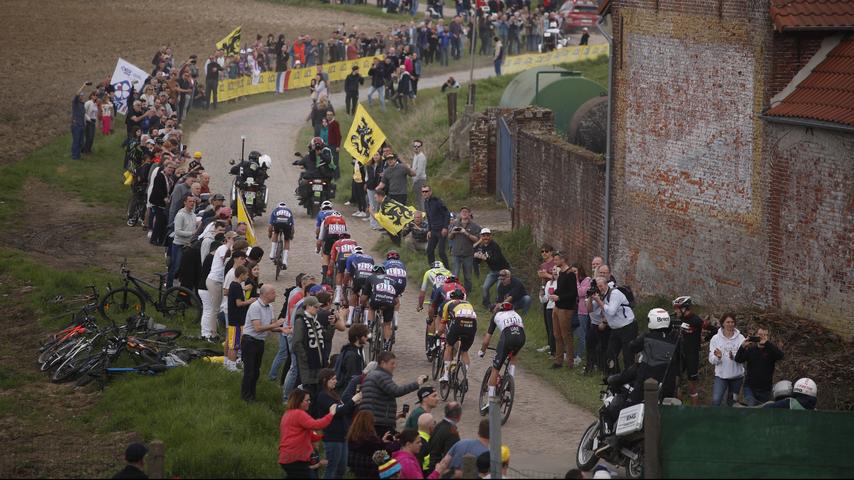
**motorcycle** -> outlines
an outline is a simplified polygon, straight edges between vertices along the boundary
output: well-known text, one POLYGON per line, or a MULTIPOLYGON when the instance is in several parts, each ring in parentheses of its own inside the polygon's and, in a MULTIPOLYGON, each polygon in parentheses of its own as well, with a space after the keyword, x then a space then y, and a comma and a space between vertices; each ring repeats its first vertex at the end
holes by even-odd
MULTIPOLYGON (((300 199, 300 203, 304 206, 309 217, 316 217, 320 209, 320 205, 327 200, 333 200, 336 194, 336 186, 334 181, 321 178, 315 178, 307 179, 301 176, 299 185, 296 191, 296 195, 300 199)), ((293 165, 299 165, 307 159, 301 153, 297 152, 294 155, 300 159, 295 161, 293 165)))
MULTIPOLYGON (((256 151, 251 152, 247 161, 242 158, 244 149, 242 145, 240 163, 233 160, 229 162, 232 166, 229 173, 234 176, 231 192, 231 205, 232 211, 236 211, 238 195, 240 195, 250 218, 262 216, 265 212, 268 201, 268 190, 265 182, 269 176, 267 171, 272 165, 272 161, 268 154, 262 155, 256 151)), ((241 138, 245 146, 245 138, 241 138)))
MULTIPOLYGON (((576 463, 579 470, 588 471, 595 467, 600 458, 613 465, 624 465, 629 479, 643 478, 644 449, 644 406, 643 402, 625 407, 636 388, 630 383, 624 383, 627 378, 623 375, 612 375, 605 380, 606 389, 601 392, 603 404, 599 411, 599 418, 586 429, 577 448, 576 463), (619 411, 616 421, 609 419, 614 411, 619 411)), ((681 405, 680 400, 673 398, 665 398, 661 403, 665 405, 681 405)))

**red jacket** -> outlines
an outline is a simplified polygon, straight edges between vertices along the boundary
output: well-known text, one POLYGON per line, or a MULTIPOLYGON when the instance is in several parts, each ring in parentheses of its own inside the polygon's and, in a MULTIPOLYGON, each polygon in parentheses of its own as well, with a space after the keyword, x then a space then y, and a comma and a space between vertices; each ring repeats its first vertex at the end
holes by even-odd
POLYGON ((333 419, 333 415, 330 413, 320 419, 315 420, 305 411, 301 409, 293 409, 285 412, 280 423, 280 439, 278 463, 285 464, 296 462, 308 462, 313 449, 311 441, 312 430, 326 428, 333 419))
POLYGON ((340 125, 337 120, 333 120, 332 122, 328 124, 328 143, 330 147, 340 148, 341 144, 342 137, 341 136, 340 125))

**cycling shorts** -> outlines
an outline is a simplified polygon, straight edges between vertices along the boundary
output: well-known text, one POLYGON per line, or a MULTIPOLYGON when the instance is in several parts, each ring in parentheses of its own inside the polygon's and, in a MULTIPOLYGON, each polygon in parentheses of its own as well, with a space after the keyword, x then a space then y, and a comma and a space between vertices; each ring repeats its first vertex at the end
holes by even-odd
POLYGON ((460 348, 462 352, 468 352, 474 342, 477 331, 476 326, 465 328, 461 327, 454 323, 451 323, 446 336, 447 345, 454 345, 457 341, 461 341, 460 348))
POLYGON ((342 258, 339 256, 336 261, 335 267, 337 273, 345 273, 346 271, 346 264, 347 258, 342 258))
POLYGON ((294 235, 293 226, 289 224, 280 224, 278 223, 273 225, 273 228, 276 233, 280 235, 284 235, 283 239, 289 241, 293 239, 294 235))
POLYGON ((334 244, 336 242, 340 239, 338 235, 332 235, 325 238, 322 248, 322 254, 327 256, 331 254, 331 251, 334 244))
POLYGON ((381 311, 383 315, 383 323, 388 323, 393 321, 394 315, 394 304, 392 303, 380 302, 372 300, 369 305, 372 310, 377 311, 381 311))
POLYGON ((496 348, 496 354, 493 363, 494 369, 500 369, 504 363, 508 356, 518 354, 525 344, 526 339, 524 329, 518 326, 509 326, 503 330, 496 348))
POLYGON ((239 325, 235 326, 229 325, 227 328, 226 345, 228 349, 233 350, 239 350, 240 346, 241 336, 242 330, 242 326, 239 325))
POLYGON ((699 351, 682 350, 682 371, 688 380, 695 381, 699 379, 699 364, 700 358, 699 351))
POLYGON ((367 281, 367 278, 354 277, 352 281, 352 290, 354 294, 359 295, 361 294, 364 287, 367 281))

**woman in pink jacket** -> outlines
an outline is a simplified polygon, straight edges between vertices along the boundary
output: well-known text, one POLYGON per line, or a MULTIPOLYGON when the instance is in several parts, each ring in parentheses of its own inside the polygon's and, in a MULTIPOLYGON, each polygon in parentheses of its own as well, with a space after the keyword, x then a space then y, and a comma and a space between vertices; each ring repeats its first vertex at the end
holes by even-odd
POLYGON ((289 478, 316 478, 316 471, 309 468, 311 455, 313 451, 312 440, 312 431, 325 428, 331 423, 336 412, 338 404, 333 404, 329 409, 329 413, 323 417, 316 420, 307 413, 310 403, 309 394, 298 387, 288 396, 287 409, 282 418, 280 424, 279 463, 289 478))
POLYGON ((578 326, 574 337, 579 344, 575 351, 576 356, 575 361, 576 366, 581 364, 586 352, 587 334, 590 323, 590 319, 587 308, 586 301, 586 292, 589 290, 593 280, 587 276, 584 266, 579 261, 572 265, 571 269, 576 275, 578 298, 578 306, 576 312, 578 326))
MULTIPOLYGON (((422 440, 416 429, 405 429, 399 434, 398 439, 400 446, 400 450, 394 452, 392 456, 401 465, 400 478, 413 479, 424 479, 422 467, 416 456, 421 449, 422 445, 422 440)), ((447 465, 443 462, 439 462, 433 472, 426 478, 433 479, 440 478, 447 470, 447 465)))

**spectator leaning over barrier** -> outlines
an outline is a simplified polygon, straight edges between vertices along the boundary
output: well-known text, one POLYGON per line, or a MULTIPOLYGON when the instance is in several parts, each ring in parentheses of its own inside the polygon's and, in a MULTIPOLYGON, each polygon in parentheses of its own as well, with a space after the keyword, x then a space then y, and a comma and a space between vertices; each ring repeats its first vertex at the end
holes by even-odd
POLYGON ((772 400, 772 385, 776 361, 782 360, 784 356, 783 351, 776 345, 770 341, 770 333, 767 327, 761 325, 754 334, 750 333, 748 337, 740 346, 735 356, 735 362, 745 364, 744 400, 750 407, 772 400))
POLYGON ((504 269, 499 272, 499 281, 496 290, 496 301, 493 307, 494 313, 501 310, 500 304, 504 302, 508 302, 513 304, 516 311, 523 315, 526 313, 530 306, 532 300, 523 283, 517 278, 513 277, 511 271, 507 269, 504 269))
POLYGON ((420 191, 427 217, 428 227, 427 240, 428 238, 427 252, 428 264, 432 265, 435 260, 435 250, 438 246, 439 252, 439 257, 446 266, 450 264, 447 257, 447 243, 448 229, 450 221, 450 212, 441 199, 433 195, 432 188, 428 185, 424 185, 420 191))
POLYGON ((555 369, 560 368, 566 363, 568 368, 573 368, 574 364, 573 345, 573 333, 571 327, 571 319, 577 307, 577 283, 576 276, 567 263, 563 253, 559 251, 554 253, 553 258, 557 272, 557 280, 555 293, 549 298, 555 302, 553 317, 553 328, 556 346, 553 364, 551 368, 555 369))
POLYGON ((744 367, 734 359, 739 348, 744 342, 745 338, 737 329, 734 314, 727 313, 721 317, 721 327, 715 336, 711 339, 708 360, 715 368, 715 373, 712 397, 712 406, 721 406, 725 399, 727 406, 732 406, 741 389, 744 378, 744 367))
POLYGON ((490 295, 490 290, 497 281, 501 270, 510 269, 510 265, 504 256, 499 245, 492 238, 492 231, 488 228, 482 228, 480 232, 480 240, 474 244, 474 250, 473 257, 480 262, 485 262, 490 270, 486 277, 482 286, 482 303, 485 308, 492 309, 489 303, 490 295))
MULTIPOLYGON (((193 212, 197 201, 196 197, 191 194, 186 194, 181 203, 184 207, 176 213, 174 221, 174 233, 169 260, 169 265, 166 282, 166 287, 171 288, 179 266, 181 265, 184 249, 189 246, 193 235, 196 229, 196 218, 193 212)), ((188 287, 192 288, 192 284, 188 287)))
MULTIPOLYGON (((600 275, 596 279, 599 293, 592 296, 593 301, 599 306, 603 313, 603 322, 607 324, 611 330, 606 356, 607 356, 608 368, 611 372, 621 372, 619 360, 620 353, 622 352, 623 369, 627 368, 634 363, 634 357, 629 348, 629 343, 638 336, 638 327, 633 311, 628 305, 628 301, 623 293, 615 287, 611 287, 606 278, 600 275)), ((599 270, 601 275, 604 264, 599 270)))
POLYGON ((382 437, 388 432, 394 432, 398 416, 396 399, 416 390, 427 381, 427 375, 420 375, 415 382, 404 385, 396 385, 392 377, 397 365, 397 360, 394 353, 386 351, 380 354, 377 360, 379 366, 365 378, 362 388, 363 400, 361 408, 370 411, 374 414, 376 432, 377 436, 382 437))
POLYGON ((472 216, 470 208, 465 206, 460 209, 459 217, 451 223, 448 237, 450 241, 451 259, 451 268, 453 275, 463 279, 463 284, 467 292, 471 292, 473 287, 472 281, 474 257, 473 258, 474 249, 473 245, 479 240, 479 234, 481 227, 472 221, 472 216))

